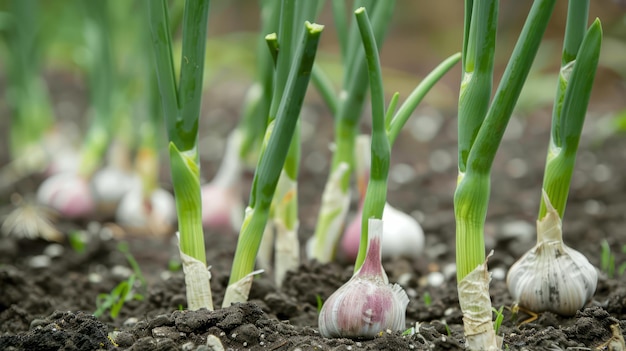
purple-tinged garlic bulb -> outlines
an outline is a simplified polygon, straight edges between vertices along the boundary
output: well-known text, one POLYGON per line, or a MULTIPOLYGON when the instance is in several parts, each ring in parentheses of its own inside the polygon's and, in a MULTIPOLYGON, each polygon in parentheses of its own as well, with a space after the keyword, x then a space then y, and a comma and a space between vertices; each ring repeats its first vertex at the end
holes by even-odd
POLYGON ((42 183, 37 192, 37 201, 41 204, 50 207, 64 217, 69 219, 84 218, 94 213, 95 205, 88 179, 85 178, 73 172, 66 172, 53 175, 48 178, 42 183))
POLYGON ((381 263, 381 236, 383 232, 382 220, 376 219, 369 219, 369 239, 366 257, 363 264, 350 280, 331 295, 325 302, 319 314, 319 326, 320 334, 325 337, 372 338, 382 331, 388 330, 397 331, 404 330, 406 309, 409 301, 407 294, 398 284, 391 285, 381 263))
POLYGON ((240 230, 243 220, 244 208, 241 196, 241 171, 242 165, 239 157, 239 153, 241 145, 241 132, 238 130, 234 130, 229 137, 227 142, 226 151, 220 168, 214 179, 201 187, 202 207, 202 220, 204 228, 229 229, 236 232, 240 230))

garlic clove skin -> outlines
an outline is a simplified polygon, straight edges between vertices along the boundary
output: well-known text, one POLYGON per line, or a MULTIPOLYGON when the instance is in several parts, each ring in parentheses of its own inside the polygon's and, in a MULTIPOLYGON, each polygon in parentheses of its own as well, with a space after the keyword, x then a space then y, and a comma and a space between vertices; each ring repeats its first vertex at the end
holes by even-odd
POLYGON ((176 221, 176 210, 174 198, 171 193, 163 189, 158 188, 153 190, 149 197, 145 199, 141 187, 132 190, 124 196, 120 202, 116 212, 116 221, 121 225, 135 229, 142 230, 147 230, 156 235, 164 235, 170 233, 176 221))
MULTIPOLYGON (((383 217, 385 224, 383 229, 382 246, 382 259, 386 259, 398 257, 417 258, 422 254, 424 246, 424 234, 423 230, 417 221, 411 216, 401 211, 386 203, 384 208, 383 217)), ((362 206, 360 206, 358 213, 348 226, 341 241, 341 250, 345 257, 352 261, 356 259, 359 247, 361 231, 361 226, 362 206)))
POLYGON ((532 249, 510 268, 507 280, 507 284, 512 297, 521 306, 535 312, 549 311, 566 316, 573 315, 587 303, 595 292, 597 281, 597 271, 581 253, 568 247, 560 241, 544 241, 532 249))
POLYGON ((119 203, 123 197, 134 189, 141 189, 141 181, 137 174, 114 167, 108 166, 96 172, 91 180, 92 192, 100 213, 113 216, 115 213, 119 203))
POLYGON ((243 220, 243 202, 234 189, 220 186, 217 184, 210 183, 201 187, 202 209, 202 220, 204 228, 212 228, 220 230, 231 230, 239 233, 243 220))
POLYGON ((221 230, 231 230, 238 233, 243 222, 244 210, 243 200, 240 193, 241 183, 242 160, 239 158, 239 154, 242 142, 242 132, 235 128, 230 134, 227 141, 225 153, 217 173, 211 182, 201 187, 202 207, 202 220, 204 228, 211 228, 221 230))
POLYGON ((88 180, 72 172, 66 172, 54 175, 46 179, 40 186, 37 192, 37 199, 38 203, 49 207, 58 212, 61 216, 71 219, 84 218, 92 214, 95 209, 95 203, 93 198, 88 180))
POLYGON ((594 266, 579 252, 565 245, 562 239, 561 219, 558 213, 552 206, 545 192, 543 194, 547 209, 547 215, 537 223, 537 231, 538 241, 537 245, 524 255, 510 268, 507 278, 507 285, 512 296, 519 305, 534 312, 550 311, 565 316, 573 315, 589 301, 595 292, 597 284, 598 275, 594 266))
POLYGON ((390 285, 380 260, 381 253, 382 220, 369 219, 369 238, 367 254, 364 263, 351 279, 331 295, 325 302, 319 314, 319 331, 323 337, 372 338, 384 330, 399 331, 405 329, 405 313, 409 300, 405 291, 397 284, 390 285))

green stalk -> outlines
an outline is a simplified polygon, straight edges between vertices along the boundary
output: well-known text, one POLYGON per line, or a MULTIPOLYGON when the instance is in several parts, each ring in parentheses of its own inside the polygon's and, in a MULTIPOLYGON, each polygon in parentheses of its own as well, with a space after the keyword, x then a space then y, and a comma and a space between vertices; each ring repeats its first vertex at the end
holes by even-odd
MULTIPOLYGON (((386 128, 390 144, 393 145, 402 128, 413 112, 421 102, 425 96, 432 88, 461 58, 461 53, 455 53, 442 62, 422 80, 418 86, 413 90, 392 118, 386 118, 389 122, 386 128)), ((393 110, 392 105, 390 105, 390 109, 393 110)))
POLYGON ((113 121, 112 114, 113 71, 111 45, 109 38, 109 20, 107 2, 99 1, 89 1, 85 3, 87 12, 85 36, 90 53, 89 68, 89 82, 92 106, 92 120, 82 149, 79 173, 83 176, 87 177, 91 175, 99 165, 109 144, 113 121))
POLYGON ((387 182, 390 160, 390 146, 385 127, 385 108, 381 69, 374 33, 365 8, 360 8, 355 11, 356 18, 361 35, 367 63, 371 95, 372 117, 371 164, 370 178, 365 196, 362 219, 362 229, 358 255, 355 264, 355 273, 360 268, 365 258, 368 242, 368 222, 370 218, 382 219, 387 193, 387 182))
MULTIPOLYGON (((361 44, 357 24, 353 21, 347 39, 347 49, 341 51, 347 53, 348 57, 343 57, 344 67, 344 81, 335 118, 335 145, 328 179, 326 183, 313 239, 313 246, 309 256, 321 262, 330 262, 334 257, 336 248, 347 213, 349 201, 345 201, 349 196, 349 189, 351 176, 354 166, 354 154, 355 142, 358 131, 358 126, 363 108, 368 86, 367 65, 363 50, 360 48, 361 44), (341 172, 347 165, 347 170, 341 172)), ((371 23, 378 47, 382 42, 396 1, 373 2, 363 1, 356 1, 354 6, 368 4, 372 14, 371 23)))
POLYGON ((257 64, 256 73, 256 83, 259 90, 258 97, 254 98, 245 106, 241 122, 238 127, 244 131, 239 156, 242 160, 247 158, 252 154, 257 154, 254 149, 260 147, 267 124, 273 89, 273 68, 277 57, 272 58, 267 49, 266 35, 277 31, 277 19, 280 13, 280 2, 275 0, 265 0, 261 2, 261 19, 262 25, 256 49, 257 64))
POLYGON ((180 245, 181 251, 206 265, 205 251, 201 217, 201 207, 198 152, 197 147, 199 111, 200 111, 209 0, 187 1, 183 21, 183 43, 180 80, 177 88, 174 76, 174 67, 171 49, 171 41, 167 5, 165 0, 160 1, 148 1, 153 44, 155 52, 157 75, 164 113, 168 137, 172 179, 176 198, 177 213, 179 221, 180 245))
MULTIPOLYGON (((544 174, 543 188, 546 192, 552 204, 562 218, 564 214, 579 141, 597 68, 602 38, 602 31, 600 23, 597 19, 585 34, 587 20, 589 1, 570 1, 569 6, 563 53, 562 65, 553 110, 551 133, 550 141, 544 174)), ((545 203, 541 201, 538 218, 543 218, 547 212, 545 203)))
MULTIPOLYGON (((485 260, 484 243, 484 226, 489 198, 490 174, 492 163, 507 125, 539 46, 555 4, 555 0, 539 0, 534 2, 492 102, 473 142, 470 135, 475 132, 459 130, 459 177, 454 199, 456 224, 457 279, 460 281, 485 260), (471 149, 466 149, 469 144, 471 149)), ((486 43, 485 39, 473 38, 474 28, 478 24, 473 22, 475 18, 484 18, 480 21, 496 20, 497 4, 476 1, 472 13, 472 19, 467 40, 464 67, 466 72, 472 67, 470 53, 475 51, 472 44, 474 39, 478 43, 486 43), (489 9, 482 12, 481 5, 489 9), (491 13, 486 17, 480 17, 484 13, 491 13)), ((467 115, 470 104, 462 104, 465 94, 473 94, 473 90, 481 88, 472 85, 465 74, 461 87, 461 95, 459 99, 459 126, 472 125, 482 116, 467 115)), ((491 33, 477 31, 475 36, 487 36, 491 33)), ((473 66, 477 68, 483 67, 479 62, 473 66)))
POLYGON ((302 33, 303 38, 295 54, 283 94, 280 99, 275 120, 267 127, 265 143, 252 184, 250 202, 239 237, 229 282, 229 286, 239 281, 253 271, 257 252, 268 217, 271 204, 279 177, 286 158, 308 84, 320 36, 323 26, 306 22, 306 30, 302 33))
POLYGON ((463 61, 462 66, 462 79, 459 100, 458 148, 459 172, 465 172, 468 156, 488 109, 492 91, 496 34, 498 11, 498 1, 494 0, 472 2, 466 0, 466 6, 474 6, 466 10, 466 19, 471 21, 465 25, 463 61))
POLYGON ((11 4, 11 17, 7 17, 9 25, 6 31, 6 40, 9 46, 5 49, 8 54, 7 61, 6 59, 10 84, 7 90, 7 101, 12 113, 10 139, 9 143, 11 158, 15 160, 23 156, 32 147, 40 142, 44 135, 54 125, 54 115, 44 81, 40 78, 41 39, 39 31, 39 11, 38 2, 33 0, 13 0, 11 4))

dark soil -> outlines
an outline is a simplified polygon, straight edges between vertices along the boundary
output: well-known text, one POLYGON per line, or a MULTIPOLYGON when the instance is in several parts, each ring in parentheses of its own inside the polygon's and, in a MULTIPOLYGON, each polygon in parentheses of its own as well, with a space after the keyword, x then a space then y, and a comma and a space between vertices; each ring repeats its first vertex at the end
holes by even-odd
MULTIPOLYGON (((416 327, 417 333, 405 336, 397 332, 384 332, 372 340, 322 339, 317 329, 318 298, 325 299, 351 277, 352 265, 341 260, 330 264, 304 261, 297 271, 288 274, 280 290, 276 285, 270 272, 260 275, 253 283, 249 302, 224 309, 187 311, 183 272, 169 267, 179 259, 173 236, 163 238, 132 236, 116 225, 106 221, 56 223, 64 234, 79 233, 88 239, 86 247, 79 251, 67 241, 59 243, 0 237, 0 350, 217 350, 216 339, 227 350, 464 350, 464 337, 456 287, 453 198, 456 181, 456 96, 459 72, 449 74, 455 80, 429 101, 435 105, 418 109, 393 147, 388 198, 390 204, 414 216, 426 231, 426 250, 419 259, 396 259, 383 262, 390 280, 403 286, 410 298, 406 316, 407 328, 416 327), (99 294, 108 294, 133 271, 117 244, 127 242, 146 279, 146 285, 135 283, 136 298, 125 302, 115 319, 107 312, 94 318, 99 294), (424 131, 435 126, 432 136, 424 138, 424 131)), ((535 243, 534 225, 539 203, 545 155, 549 137, 550 112, 542 106, 534 107, 532 114, 513 116, 492 170, 491 198, 485 231, 487 251, 495 250, 488 264, 493 275, 490 291, 493 307, 503 309, 504 319, 499 331, 507 350, 606 350, 615 333, 626 332, 626 275, 620 274, 619 267, 626 262, 626 236, 626 138, 622 135, 605 136, 603 112, 624 109, 624 82, 602 67, 597 76, 607 78, 608 84, 597 83, 579 152, 563 226, 565 243, 584 254, 601 273, 594 298, 572 318, 545 313, 532 320, 522 311, 515 315, 509 309, 514 303, 504 281, 507 269, 535 243), (610 277, 602 268, 601 241, 606 240, 614 254, 615 273, 610 277)), ((313 233, 330 158, 329 146, 333 138, 331 117, 312 92, 302 117, 303 152, 299 186, 300 214, 300 235, 302 246, 313 233)), ((247 85, 240 82, 213 89, 205 101, 201 129, 201 141, 221 139, 234 127, 247 85)), ((233 233, 206 231, 207 260, 212 272, 211 285, 215 307, 221 305, 237 240, 233 233)), ((85 87, 71 82, 73 89, 52 89, 53 101, 68 100, 59 94, 81 95, 70 99, 79 107, 74 119, 78 119, 85 108, 85 87)), ((210 180, 219 165, 219 149, 203 145, 203 175, 210 180)), ((15 185, 14 191, 26 195, 34 193, 41 177, 31 177, 15 185)), ((2 215, 12 210, 8 194, 0 194, 2 215)), ((413 56, 404 54, 386 58, 391 61, 415 60, 413 56)), ((0 149, 0 167, 9 157, 0 149)), ((168 171, 165 166, 162 174, 166 187, 168 171)), ((423 55, 441 54, 422 49, 423 55)), ((63 80, 51 73, 57 85, 63 80)), ((412 86, 403 90, 402 100, 412 86)), ((1 119, 0 124, 6 130, 6 120, 1 119)), ((241 190, 246 199, 248 188, 241 190)))
MULTIPOLYGON (((454 222, 452 202, 456 173, 453 160, 449 165, 441 165, 442 154, 455 160, 455 119, 447 116, 433 140, 419 143, 407 131, 395 144, 388 202, 416 217, 425 229, 428 250, 418 260, 396 259, 383 263, 391 281, 401 283, 411 298, 407 311, 407 328, 418 325, 418 333, 408 336, 387 332, 371 340, 324 339, 317 330, 317 298, 325 299, 351 276, 352 267, 344 261, 325 265, 305 261, 297 271, 288 275, 281 289, 277 288, 269 272, 254 281, 249 302, 224 309, 192 311, 185 310, 185 287, 182 271, 168 269, 170 261, 178 259, 177 247, 170 238, 131 237, 113 223, 60 222, 59 226, 66 233, 80 231, 90 239, 81 253, 66 242, 60 244, 3 237, 0 242, 0 350, 81 350, 112 349, 147 350, 218 350, 206 342, 217 337, 225 349, 278 350, 402 350, 464 350, 462 318, 458 304, 454 266, 454 222), (109 292, 132 272, 126 259, 116 246, 122 241, 128 244, 147 281, 145 288, 135 287, 142 298, 126 302, 115 319, 107 313, 95 318, 97 295, 109 292), (401 183, 392 174, 404 163, 414 171, 414 177, 401 183), (433 285, 433 274, 445 277, 442 285, 433 285), (49 263, 40 265, 42 258, 49 257, 49 263), (433 153, 440 156, 433 161, 433 153)), ((516 118, 506 136, 494 166, 491 201, 486 230, 487 249, 496 251, 488 264, 494 275, 490 288, 494 308, 514 305, 503 279, 509 266, 534 243, 534 222, 540 191, 549 119, 547 113, 537 113, 532 116, 516 118)), ((591 115, 583 137, 564 224, 564 237, 567 244, 583 253, 596 267, 601 268, 601 241, 607 239, 615 256, 616 269, 626 261, 622 248, 626 243, 621 234, 626 223, 626 182, 622 175, 626 170, 626 140, 618 135, 597 141, 595 137, 598 117, 591 115)), ((596 294, 584 309, 572 317, 561 317, 551 313, 541 314, 536 320, 524 323, 530 316, 520 312, 515 316, 506 307, 500 333, 504 338, 504 346, 511 350, 575 349, 579 350, 606 349, 616 325, 626 331, 626 278, 618 272, 611 278, 602 271, 596 294)), ((212 266, 212 288, 216 307, 221 304, 237 239, 228 233, 206 232, 207 260, 212 266)), ((302 166, 300 196, 302 220, 300 234, 303 241, 312 233, 327 170, 302 166)), ((311 128, 327 132, 305 140, 304 155, 319 149, 330 140, 330 121, 324 115, 316 119, 314 107, 310 117, 305 116, 311 128)), ((22 191, 37 184, 37 178, 17 186, 22 191)), ((205 169, 213 172, 218 164, 209 163, 205 169)))

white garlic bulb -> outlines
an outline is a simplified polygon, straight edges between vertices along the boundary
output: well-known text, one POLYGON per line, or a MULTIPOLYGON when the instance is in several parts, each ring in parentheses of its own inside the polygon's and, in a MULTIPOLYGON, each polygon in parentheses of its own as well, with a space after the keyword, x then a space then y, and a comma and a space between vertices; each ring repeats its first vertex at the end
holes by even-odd
POLYGON ((386 330, 399 331, 405 329, 405 313, 409 300, 405 291, 397 284, 389 284, 387 276, 381 264, 381 248, 382 220, 376 219, 369 219, 369 239, 366 257, 360 269, 354 274, 352 278, 329 297, 324 304, 319 315, 319 326, 320 334, 325 337, 372 338, 382 331, 386 330))
POLYGON ((507 285, 512 296, 519 305, 534 312, 550 311, 562 315, 573 315, 586 304, 595 292, 597 281, 597 271, 581 253, 565 245, 562 239, 562 229, 560 216, 551 204, 547 195, 544 190, 543 197, 547 210, 546 216, 537 222, 537 244, 523 256, 510 268, 507 279, 507 285))

